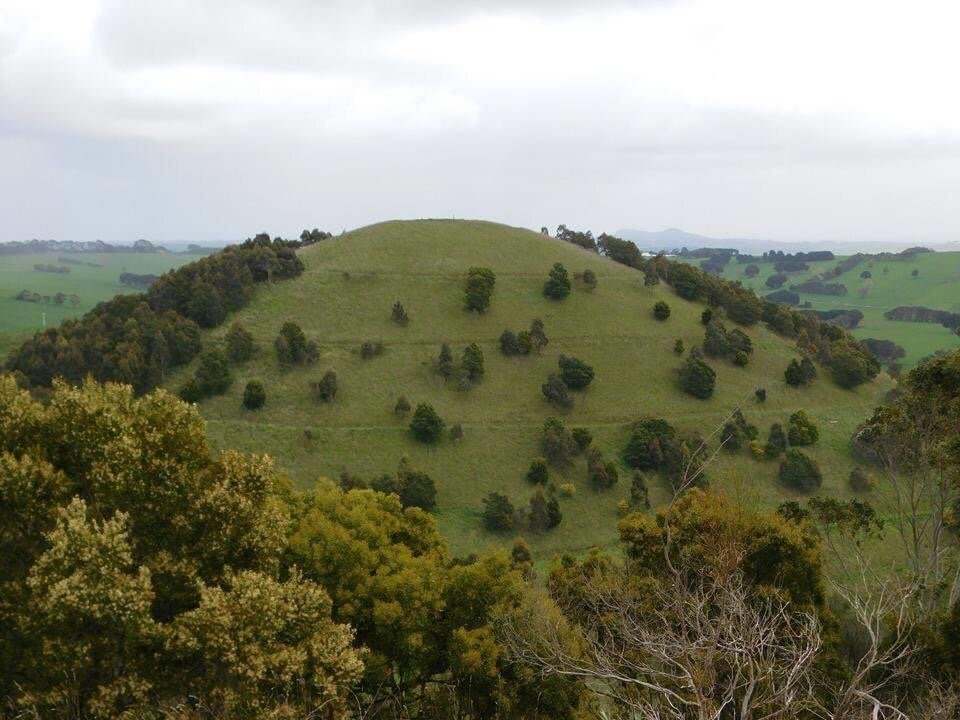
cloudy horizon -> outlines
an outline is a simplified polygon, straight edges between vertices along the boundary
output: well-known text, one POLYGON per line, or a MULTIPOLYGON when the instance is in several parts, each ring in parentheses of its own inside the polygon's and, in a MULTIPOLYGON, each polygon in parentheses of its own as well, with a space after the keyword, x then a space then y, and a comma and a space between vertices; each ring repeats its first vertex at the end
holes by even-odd
POLYGON ((0 7, 0 241, 46 238, 124 242, 141 237, 160 243, 232 241, 262 230, 288 237, 314 225, 334 232, 392 218, 473 217, 536 228, 561 224, 595 230, 680 228, 703 235, 781 240, 935 243, 960 240, 956 195, 960 171, 960 98, 953 90, 960 51, 954 39, 960 8, 949 2, 702 0, 594 1, 335 0, 320 4, 302 0, 170 0, 154 3, 113 0, 7 0, 0 7))

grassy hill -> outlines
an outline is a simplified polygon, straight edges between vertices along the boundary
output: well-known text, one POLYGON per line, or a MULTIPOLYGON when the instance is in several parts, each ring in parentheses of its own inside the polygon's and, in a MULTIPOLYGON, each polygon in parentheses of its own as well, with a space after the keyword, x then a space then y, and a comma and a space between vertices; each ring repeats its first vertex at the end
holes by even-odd
MULTIPOLYGON (((299 251, 307 270, 299 278, 259 289, 251 304, 235 315, 257 338, 261 350, 251 362, 235 368, 235 381, 228 393, 200 404, 215 445, 271 454, 299 487, 308 486, 321 476, 335 478, 345 468, 366 478, 393 471, 404 454, 438 484, 438 522, 455 552, 463 553, 495 543, 510 543, 514 537, 489 534, 480 526, 481 497, 492 491, 505 491, 518 507, 527 504, 532 491, 523 476, 537 450, 543 419, 556 414, 539 389, 563 352, 593 364, 597 378, 563 417, 569 427, 587 427, 609 459, 619 459, 631 420, 650 414, 707 434, 740 403, 765 440, 769 425, 802 407, 820 424, 821 441, 810 449, 824 471, 824 492, 847 496, 847 475, 854 464, 847 451, 848 436, 891 385, 885 376, 852 392, 838 388, 825 376, 804 390, 786 387, 782 371, 797 353, 791 342, 758 325, 748 329, 756 350, 747 369, 722 361, 709 361, 718 373, 717 392, 705 402, 680 393, 675 376, 681 359, 673 352, 674 339, 682 338, 688 348, 703 341, 702 305, 681 300, 666 285, 644 288, 642 274, 577 247, 530 231, 483 222, 433 220, 383 223, 357 230, 299 251), (459 443, 445 437, 436 447, 417 444, 393 409, 398 396, 432 404, 449 425, 462 422, 465 437, 459 443), (449 342, 457 359, 466 343, 479 342, 485 355, 486 379, 463 393, 431 371, 442 342, 449 342), (321 359, 312 367, 281 370, 271 346, 282 323, 293 319, 320 345, 321 359), (497 340, 504 329, 524 330, 536 316, 544 321, 550 342, 542 357, 503 357, 497 340), (498 277, 489 312, 480 316, 462 309, 465 270, 476 265, 492 267, 498 277), (598 275, 599 286, 591 292, 575 281, 572 295, 560 302, 546 299, 540 291, 553 262, 563 262, 571 274, 590 268, 598 275), (336 402, 326 405, 314 399, 307 385, 332 368, 340 378, 336 402), (262 380, 269 396, 265 407, 256 413, 243 410, 240 396, 247 379, 262 380), (365 340, 385 342, 386 352, 374 359, 360 359, 359 346, 365 340), (403 328, 390 321, 390 309, 397 299, 407 308, 411 322, 403 328), (653 318, 651 306, 662 298, 674 311, 664 323, 653 318), (758 405, 752 393, 760 385, 769 391, 766 403, 758 405)), ((576 497, 561 500, 563 521, 557 529, 538 535, 522 532, 540 558, 562 550, 611 545, 616 539, 617 501, 628 495, 631 474, 623 467, 619 485, 603 494, 589 488, 583 458, 566 473, 553 472, 552 481, 576 483, 576 497)), ((745 450, 735 455, 722 453, 709 472, 711 483, 749 506, 771 506, 786 496, 776 479, 777 464, 754 461, 745 450)), ((167 386, 176 391, 194 369, 191 365, 168 377, 167 386)), ((665 500, 667 489, 651 477, 651 501, 665 500)), ((205 342, 223 337, 231 320, 206 335, 205 342)))
POLYGON ((66 255, 77 263, 66 264, 57 260, 63 253, 4 255, 0 258, 0 356, 4 356, 18 344, 43 327, 43 315, 49 328, 59 325, 63 320, 82 316, 100 302, 122 293, 140 292, 141 289, 122 285, 118 279, 122 272, 158 275, 192 261, 199 259, 201 255, 165 253, 130 253, 77 253, 66 255), (43 295, 52 296, 59 292, 78 295, 80 301, 75 304, 68 302, 58 305, 52 302, 34 303, 14 300, 15 295, 25 289, 43 295), (35 271, 34 264, 49 264, 69 267, 71 272, 62 274, 35 271))
MULTIPOLYGON (((863 312, 864 318, 852 334, 859 338, 875 338, 893 340, 907 351, 902 361, 904 368, 910 369, 921 359, 939 350, 954 350, 960 347, 960 337, 937 323, 919 323, 888 320, 883 316, 886 311, 899 306, 920 306, 960 313, 960 252, 919 253, 905 260, 867 260, 828 282, 846 284, 849 294, 839 297, 801 293, 801 302, 810 301, 814 310, 828 310, 842 308, 854 308, 863 312), (865 271, 871 272, 871 279, 861 279, 860 274, 865 271), (865 288, 865 295, 860 295, 860 288, 865 288), (912 276, 913 270, 918 270, 918 276, 912 276)), ((745 276, 746 265, 731 261, 724 269, 723 278, 737 280, 762 296, 772 291, 764 283, 774 272, 773 263, 759 263, 760 273, 752 279, 745 276)), ((834 267, 843 257, 830 261, 811 262, 809 271, 793 274, 784 289, 834 267)))

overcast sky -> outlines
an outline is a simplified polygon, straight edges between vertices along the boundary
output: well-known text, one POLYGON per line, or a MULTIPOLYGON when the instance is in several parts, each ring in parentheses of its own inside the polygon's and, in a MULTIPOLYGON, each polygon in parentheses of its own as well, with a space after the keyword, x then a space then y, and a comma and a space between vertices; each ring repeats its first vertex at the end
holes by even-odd
POLYGON ((954 0, 645 0, 514 0, 0 0, 0 241, 32 238, 183 241, 236 240, 261 230, 288 236, 313 225, 334 231, 398 217, 476 217, 537 228, 561 223, 601 231, 629 227, 653 230, 674 226, 702 234, 809 240, 960 240, 960 4, 954 0))

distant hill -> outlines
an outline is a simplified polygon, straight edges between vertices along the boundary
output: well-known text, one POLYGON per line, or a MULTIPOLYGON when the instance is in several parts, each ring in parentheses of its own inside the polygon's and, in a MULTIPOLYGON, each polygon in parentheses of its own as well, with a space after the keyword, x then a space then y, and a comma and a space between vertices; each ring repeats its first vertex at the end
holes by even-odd
POLYGON ((51 239, 45 240, 34 239, 29 241, 13 241, 0 244, 0 255, 37 254, 56 252, 63 253, 83 253, 96 254, 119 253, 136 253, 153 254, 170 252, 164 246, 155 245, 146 239, 140 239, 129 245, 113 245, 99 240, 93 241, 60 241, 51 239))
POLYGON ((716 247, 731 248, 743 251, 744 248, 751 248, 773 245, 771 241, 752 239, 720 239, 692 233, 676 228, 670 228, 660 231, 648 231, 632 229, 624 229, 617 231, 616 235, 624 239, 630 240, 642 249, 654 250, 707 247, 716 247))
MULTIPOLYGON (((507 545, 523 534, 539 559, 560 552, 616 543, 617 502, 629 496, 632 472, 621 462, 631 423, 646 415, 664 417, 683 431, 711 432, 739 405, 764 442, 772 422, 785 423, 793 412, 804 408, 820 426, 821 441, 807 449, 824 470, 823 494, 849 496, 847 477, 854 464, 847 449, 850 434, 891 386, 886 376, 850 391, 832 384, 826 371, 808 388, 787 387, 783 370, 799 354, 793 342, 758 324, 744 329, 756 348, 746 369, 725 360, 708 360, 718 375, 714 397, 701 401, 679 391, 676 372, 683 359, 673 349, 679 338, 688 350, 704 341, 703 303, 683 301, 666 283, 645 287, 643 273, 571 244, 527 230, 479 221, 426 220, 375 224, 298 250, 306 269, 299 277, 256 288, 252 301, 215 329, 202 331, 205 348, 223 341, 232 321, 238 321, 253 334, 260 349, 250 362, 232 367, 234 382, 226 394, 199 402, 212 441, 219 447, 270 454, 296 485, 307 488, 322 478, 335 480, 345 471, 367 480, 396 471, 402 456, 437 481, 438 523, 456 553, 465 554, 492 544, 507 545), (520 518, 514 531, 497 535, 482 529, 482 500, 489 492, 505 492, 519 510, 526 507, 535 488, 524 478, 532 460, 543 453, 539 443, 544 420, 560 415, 568 428, 587 428, 597 446, 619 469, 619 482, 607 491, 596 491, 588 480, 584 454, 567 468, 551 468, 548 489, 571 483, 577 488, 571 498, 558 494, 564 519, 555 530, 531 533, 520 518), (560 412, 546 402, 540 387, 557 368, 560 354, 577 357, 594 367, 596 377, 588 389, 574 393, 575 407, 560 412), (442 343, 449 343, 457 363, 466 345, 477 342, 484 354, 485 376, 469 390, 458 390, 456 379, 445 382, 432 368, 442 343), (462 425, 463 439, 444 437, 436 446, 415 442, 408 429, 410 418, 394 412, 400 395, 413 406, 430 402, 448 426, 462 425), (312 365, 281 369, 273 346, 279 330, 286 321, 295 321, 318 346, 319 359, 312 365), (541 356, 505 357, 498 341, 504 330, 525 331, 535 317, 543 320, 549 343, 541 356), (491 305, 483 315, 464 310, 464 275, 473 266, 490 267, 497 275, 491 305), (572 294, 560 302, 544 298, 542 288, 555 262, 563 263, 572 277, 591 269, 599 281, 594 291, 574 278, 572 294), (266 406, 254 412, 242 408, 243 389, 249 380, 261 380, 266 391, 266 406), (332 369, 338 377, 338 390, 334 402, 319 402, 312 386, 332 369), (400 300, 411 318, 406 326, 391 322, 391 307, 400 300), (662 299, 673 310, 666 321, 655 320, 652 306, 662 299), (363 359, 361 345, 383 343, 383 353, 363 359), (759 404, 753 390, 765 387, 767 400, 759 404)), ((753 460, 745 447, 737 453, 721 452, 709 471, 711 486, 770 508, 789 496, 777 480, 778 463, 753 460)), ((169 373, 164 386, 177 393, 198 366, 197 361, 169 373)), ((646 476, 654 507, 668 498, 668 484, 653 472, 646 476)))

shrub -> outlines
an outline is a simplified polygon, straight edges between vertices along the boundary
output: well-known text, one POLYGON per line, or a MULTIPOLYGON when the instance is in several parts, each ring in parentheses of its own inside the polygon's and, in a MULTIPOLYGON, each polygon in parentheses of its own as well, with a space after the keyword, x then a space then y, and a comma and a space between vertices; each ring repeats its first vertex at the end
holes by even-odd
POLYGON ((468 270, 465 292, 465 305, 467 310, 483 313, 488 309, 495 284, 495 275, 491 269, 482 267, 473 267, 468 270))
POLYGON ((451 440, 455 442, 459 442, 463 437, 463 429, 461 423, 457 423, 452 425, 450 429, 450 436, 451 440))
POLYGON ((194 376, 196 387, 202 398, 223 394, 231 385, 233 381, 227 357, 223 351, 215 349, 201 354, 199 363, 194 376))
POLYGON ((408 458, 404 457, 401 461, 397 473, 398 495, 403 507, 416 507, 428 511, 436 508, 436 489, 434 481, 424 472, 413 468, 408 458))
POLYGON ((472 343, 464 349, 461 361, 461 367, 471 381, 479 380, 484 375, 484 360, 481 348, 476 343, 472 343))
POLYGON ((452 351, 447 343, 443 343, 436 362, 436 372, 442 376, 446 380, 452 376, 454 369, 454 365, 452 351))
POLYGON ((802 386, 809 384, 816 375, 816 370, 812 362, 808 358, 804 357, 799 361, 792 359, 784 373, 785 380, 787 384, 795 387, 802 386))
POLYGON ((777 273, 768 277, 765 282, 766 286, 775 290, 783 286, 790 277, 784 273, 777 273))
POLYGON ((714 313, 713 309, 708 307, 703 310, 701 314, 701 323, 705 326, 709 325, 713 318, 714 313))
POLYGON ((786 454, 780 465, 779 472, 779 480, 790 488, 800 492, 808 493, 819 488, 822 482, 822 475, 819 468, 815 462, 800 451, 791 449, 786 454))
POLYGON ((716 375, 715 371, 703 361, 691 355, 680 369, 679 374, 681 390, 699 399, 706 399, 712 396, 715 387, 716 375))
POLYGON ((644 418, 635 422, 631 428, 631 434, 622 457, 629 466, 640 469, 656 469, 663 460, 662 446, 664 442, 675 437, 676 431, 666 420, 655 418, 644 418))
POLYGON ((581 452, 585 450, 592 444, 592 434, 585 428, 574 428, 570 434, 581 452))
POLYGON ((574 496, 576 492, 576 488, 574 484, 570 482, 566 482, 561 484, 558 488, 559 494, 563 497, 569 498, 574 496))
POLYGON ((266 399, 266 395, 264 387, 259 381, 249 381, 245 387, 242 401, 245 408, 249 410, 255 410, 261 408, 264 404, 266 399))
POLYGON ((543 349, 548 345, 549 341, 546 335, 543 321, 539 319, 534 319, 531 323, 530 334, 533 344, 538 353, 542 353, 543 349))
POLYGON ((918 269, 914 269, 913 271, 912 269, 911 275, 912 277, 916 277, 919 275, 919 271, 918 269))
POLYGON ((675 341, 673 349, 675 354, 681 355, 685 352, 685 348, 684 341, 678 338, 675 341))
POLYGON ((230 360, 235 363, 240 363, 249 360, 254 354, 256 350, 256 345, 253 335, 238 322, 234 322, 231 326, 225 336, 227 354, 230 360))
POLYGON ((863 279, 870 279, 872 278, 872 274, 869 270, 865 270, 860 273, 860 278, 863 279))
POLYGON ((392 321, 400 325, 406 325, 409 321, 409 317, 406 310, 399 300, 394 303, 391 313, 392 321))
POLYGON ((653 315, 658 320, 663 321, 669 318, 671 311, 670 306, 664 301, 658 301, 653 307, 653 315))
POLYGON ((650 509, 650 505, 648 489, 645 477, 640 470, 634 470, 632 477, 631 483, 629 504, 632 509, 650 509))
POLYGON ((482 516, 484 525, 487 529, 496 532, 501 532, 511 530, 514 524, 514 507, 507 496, 501 493, 492 492, 483 499, 483 507, 482 516))
POLYGON ((182 401, 190 403, 196 403, 203 399, 203 395, 195 378, 189 378, 185 384, 181 388, 178 395, 182 401))
POLYGON ((552 405, 564 409, 568 409, 572 407, 575 401, 570 396, 566 386, 557 374, 550 374, 547 380, 541 387, 542 393, 552 405))
POLYGON ((785 451, 787 447, 787 438, 780 423, 773 423, 770 429, 767 442, 765 446, 765 457, 772 459, 777 457, 785 451))
POLYGON ((362 359, 369 359, 381 355, 384 350, 384 344, 380 341, 372 342, 374 341, 366 341, 361 344, 360 351, 360 355, 362 359))
POLYGON ((570 432, 566 430, 563 422, 556 418, 550 417, 545 422, 542 430, 541 441, 541 449, 545 458, 551 463, 558 465, 568 465, 578 450, 577 446, 570 432))
POLYGON ((549 472, 547 462, 545 458, 540 457, 533 460, 526 474, 527 481, 533 484, 538 484, 545 485, 549 479, 549 472))
POLYGON ((744 271, 745 276, 749 278, 755 277, 759 272, 759 267, 755 264, 747 265, 744 271))
POLYGON ((410 429, 416 439, 422 442, 429 443, 435 442, 440 438, 444 424, 442 420, 431 405, 424 403, 420 403, 417 407, 412 418, 410 425, 410 429))
POLYGON ((531 333, 527 331, 522 331, 517 334, 517 342, 519 349, 521 355, 528 355, 534 350, 534 342, 531 333))
POLYGON ((583 272, 582 279, 586 287, 590 290, 594 290, 598 284, 596 275, 593 270, 588 269, 583 272))
POLYGON ((749 357, 743 350, 738 350, 734 355, 733 360, 734 364, 741 367, 745 367, 749 361, 749 357))
POLYGON ((587 460, 587 465, 588 479, 595 489, 600 490, 608 489, 618 482, 618 472, 615 463, 611 462, 606 462, 601 450, 595 446, 590 448, 587 460))
POLYGON ((509 356, 519 355, 522 352, 518 338, 516 334, 509 330, 505 330, 501 335, 499 340, 501 351, 504 355, 509 356))
POLYGON ((817 426, 807 415, 802 409, 792 414, 789 419, 788 428, 788 439, 791 446, 804 446, 814 444, 818 439, 819 435, 817 426))
POLYGON ((560 263, 555 263, 549 273, 549 277, 543 288, 543 294, 551 299, 558 300, 565 298, 570 292, 571 286, 568 274, 564 266, 560 263))
POLYGON ((406 415, 411 410, 411 406, 409 402, 406 397, 401 395, 397 400, 394 409, 395 414, 402 417, 406 415))
POLYGON ((460 378, 457 384, 456 389, 462 392, 468 391, 474 386, 468 374, 464 373, 460 378))
POLYGON ((319 382, 315 383, 315 389, 318 399, 327 403, 332 402, 336 396, 338 388, 337 377, 335 372, 331 370, 326 372, 319 382))
POLYGON ((760 460, 766 459, 766 446, 758 440, 753 440, 749 443, 749 447, 751 454, 755 459, 760 460))
POLYGON ((863 492, 871 490, 874 484, 873 478, 864 471, 858 466, 851 471, 849 477, 849 482, 852 489, 858 492, 863 492))
POLYGON ((594 369, 579 359, 561 354, 558 359, 560 371, 560 378, 568 388, 576 390, 585 388, 591 383, 594 377, 594 369))
POLYGON ((542 491, 538 489, 530 499, 529 520, 530 529, 538 532, 554 528, 561 522, 562 518, 558 501, 554 498, 547 499, 544 495, 542 491))
POLYGON ((305 335, 299 325, 293 322, 286 322, 282 327, 274 343, 278 361, 281 365, 286 366, 306 363, 308 358, 308 344, 305 335))
POLYGON ((660 281, 659 276, 657 275, 655 270, 649 269, 644 273, 644 287, 652 287, 658 285, 660 281))
POLYGON ((752 354, 753 350, 752 341, 748 335, 738 328, 735 328, 727 333, 727 339, 733 352, 742 352, 747 355, 752 354))

